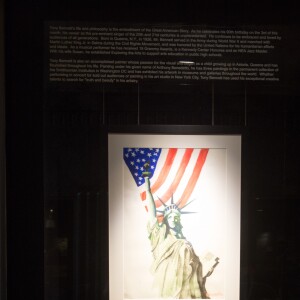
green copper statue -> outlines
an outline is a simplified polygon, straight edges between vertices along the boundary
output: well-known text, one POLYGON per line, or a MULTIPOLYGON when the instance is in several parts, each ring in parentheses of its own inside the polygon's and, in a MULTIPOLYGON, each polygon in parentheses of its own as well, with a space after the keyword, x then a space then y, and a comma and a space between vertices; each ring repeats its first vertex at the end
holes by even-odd
POLYGON ((173 202, 173 197, 169 206, 164 204, 163 221, 158 224, 156 206, 151 191, 149 178, 151 174, 144 165, 147 171, 143 173, 145 179, 146 189, 146 198, 148 202, 148 213, 149 217, 148 226, 149 238, 151 242, 152 250, 154 261, 151 269, 155 278, 154 283, 159 289, 161 297, 165 298, 186 299, 209 299, 208 295, 205 288, 205 279, 202 273, 202 265, 198 257, 195 253, 192 245, 185 238, 182 232, 182 227, 180 219, 182 213, 180 208, 173 202))

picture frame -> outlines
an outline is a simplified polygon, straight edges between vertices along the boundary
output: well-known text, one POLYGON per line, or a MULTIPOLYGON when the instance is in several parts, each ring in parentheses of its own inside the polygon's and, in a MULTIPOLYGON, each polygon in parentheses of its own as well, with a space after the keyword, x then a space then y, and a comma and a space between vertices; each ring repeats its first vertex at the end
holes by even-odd
MULTIPOLYGON (((175 130, 161 132, 149 129, 145 131, 113 132, 108 133, 109 223, 109 299, 158 299, 163 297, 153 284, 153 275, 150 271, 152 262, 152 254, 147 229, 147 204, 139 198, 140 192, 124 159, 125 149, 151 148, 156 149, 178 149, 177 154, 182 153, 187 149, 193 149, 193 153, 200 153, 204 148, 208 151, 192 194, 188 196, 194 200, 185 210, 191 210, 191 214, 181 216, 184 234, 193 247, 203 266, 203 272, 207 272, 204 267, 204 261, 207 253, 212 254, 217 258, 217 263, 211 275, 206 278, 205 286, 210 299, 239 300, 240 264, 240 233, 241 185, 241 134, 234 134, 209 131, 205 133, 198 130, 184 132, 180 129, 177 135, 175 130)), ((173 196, 176 202, 180 192, 175 191, 173 196)), ((158 202, 158 194, 153 196, 158 202)))

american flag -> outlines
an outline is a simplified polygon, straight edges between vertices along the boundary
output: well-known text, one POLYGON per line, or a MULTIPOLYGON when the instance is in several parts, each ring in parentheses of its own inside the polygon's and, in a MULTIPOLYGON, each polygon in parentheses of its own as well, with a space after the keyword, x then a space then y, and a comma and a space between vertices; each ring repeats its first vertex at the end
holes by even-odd
POLYGON ((190 198, 194 190, 204 164, 208 153, 208 149, 180 148, 124 148, 123 151, 124 160, 129 169, 132 176, 136 184, 140 191, 140 196, 143 201, 146 199, 146 195, 144 187, 145 179, 144 181, 143 172, 151 172, 150 178, 151 186, 151 191, 156 201, 156 207, 160 207, 162 205, 161 201, 167 204, 168 201, 174 196, 174 201, 180 208, 186 205, 190 198), (157 200, 158 196, 162 201, 157 200), (147 162, 148 166, 144 167, 147 162))

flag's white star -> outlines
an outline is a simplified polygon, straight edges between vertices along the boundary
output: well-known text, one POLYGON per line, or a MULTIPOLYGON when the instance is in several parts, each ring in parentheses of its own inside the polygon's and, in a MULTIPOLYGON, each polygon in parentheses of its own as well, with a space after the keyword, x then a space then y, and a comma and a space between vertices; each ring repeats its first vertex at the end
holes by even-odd
POLYGON ((132 165, 134 165, 134 162, 132 161, 129 163, 132 165))
POLYGON ((131 154, 132 157, 135 157, 136 155, 133 151, 131 154))
POLYGON ((150 153, 148 153, 147 156, 150 157, 153 155, 150 153))

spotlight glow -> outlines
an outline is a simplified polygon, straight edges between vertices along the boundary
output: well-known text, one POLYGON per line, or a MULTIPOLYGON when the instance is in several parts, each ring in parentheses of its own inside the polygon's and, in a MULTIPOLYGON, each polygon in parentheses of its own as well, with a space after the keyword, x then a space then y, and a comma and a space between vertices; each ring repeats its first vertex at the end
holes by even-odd
POLYGON ((180 64, 190 65, 194 65, 196 63, 192 61, 179 61, 180 64))

